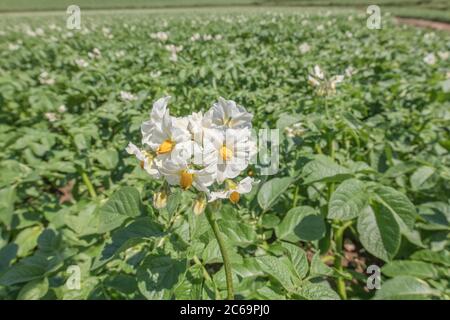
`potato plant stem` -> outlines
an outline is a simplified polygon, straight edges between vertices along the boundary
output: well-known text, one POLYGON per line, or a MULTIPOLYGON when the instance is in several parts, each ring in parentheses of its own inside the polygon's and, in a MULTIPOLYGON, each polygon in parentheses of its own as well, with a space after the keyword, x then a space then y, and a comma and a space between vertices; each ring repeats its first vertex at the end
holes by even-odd
POLYGON ((83 171, 82 169, 81 174, 83 181, 87 188, 91 198, 93 199, 96 198, 97 195, 93 186, 88 176, 84 170, 83 171))
POLYGON ((213 286, 215 291, 216 299, 221 300, 221 297, 220 292, 217 288, 214 281, 209 274, 205 267, 196 255, 194 255, 193 259, 196 265, 198 265, 201 269, 204 277, 206 281, 210 282, 213 286))
POLYGON ((218 226, 217 222, 213 216, 213 210, 208 205, 205 211, 207 219, 212 228, 214 234, 219 245, 220 251, 223 259, 224 265, 224 269, 226 278, 227 292, 227 300, 233 300, 234 298, 232 278, 232 274, 231 265, 226 247, 218 226))
MULTIPOLYGON (((351 225, 353 221, 349 221, 342 225, 343 226, 338 227, 334 234, 335 250, 334 268, 341 274, 343 273, 342 260, 342 256, 343 238, 345 229, 351 225)), ((347 296, 344 278, 340 276, 336 279, 336 283, 338 294, 340 295, 341 299, 346 300, 347 296)))

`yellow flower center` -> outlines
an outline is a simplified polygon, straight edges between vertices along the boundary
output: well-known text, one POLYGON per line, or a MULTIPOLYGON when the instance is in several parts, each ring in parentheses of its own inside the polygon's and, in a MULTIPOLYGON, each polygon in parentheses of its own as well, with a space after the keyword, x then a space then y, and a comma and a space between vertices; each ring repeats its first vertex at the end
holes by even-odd
POLYGON ((157 154, 164 154, 168 153, 172 151, 176 143, 171 140, 166 140, 158 147, 157 152, 157 154))
POLYGON ((234 126, 234 122, 233 118, 229 117, 231 118, 224 119, 224 125, 230 128, 232 128, 233 124, 234 126))
POLYGON ((234 204, 238 203, 240 199, 240 194, 236 191, 234 191, 230 194, 229 199, 233 204, 234 204))
POLYGON ((193 181, 193 175, 192 173, 188 173, 186 170, 182 170, 180 174, 180 186, 185 190, 186 190, 192 185, 193 181))
POLYGON ((226 161, 230 160, 233 156, 233 152, 228 148, 225 145, 220 148, 219 153, 221 157, 224 161, 226 161))

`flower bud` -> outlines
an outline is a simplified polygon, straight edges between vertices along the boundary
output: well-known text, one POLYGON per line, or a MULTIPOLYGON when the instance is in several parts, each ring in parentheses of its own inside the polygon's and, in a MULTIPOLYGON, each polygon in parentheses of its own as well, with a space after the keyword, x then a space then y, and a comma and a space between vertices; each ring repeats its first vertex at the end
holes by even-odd
POLYGON ((207 201, 207 200, 204 194, 202 193, 195 199, 193 207, 193 212, 197 215, 199 215, 203 213, 206 207, 207 201))
POLYGON ((167 188, 163 187, 153 195, 153 205, 157 210, 162 209, 166 207, 168 198, 168 193, 167 188))
POLYGON ((240 194, 236 191, 234 191, 230 194, 229 199, 233 204, 237 204, 238 203, 240 199, 240 194))

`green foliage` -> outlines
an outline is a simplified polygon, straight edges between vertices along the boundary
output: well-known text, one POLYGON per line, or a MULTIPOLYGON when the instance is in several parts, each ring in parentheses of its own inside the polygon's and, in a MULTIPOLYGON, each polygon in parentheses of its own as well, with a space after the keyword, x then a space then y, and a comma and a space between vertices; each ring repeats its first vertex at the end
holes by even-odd
POLYGON ((0 299, 224 299, 228 293, 223 254, 205 214, 193 214, 194 192, 170 190, 165 209, 155 209, 152 196, 162 187, 159 180, 153 180, 125 150, 129 141, 139 141, 141 122, 147 120, 152 101, 169 93, 174 101, 171 112, 178 116, 201 110, 220 96, 236 100, 254 115, 254 128, 278 128, 280 135, 279 171, 273 176, 263 176, 258 164, 250 168, 259 183, 235 205, 225 200, 213 213, 230 260, 235 298, 248 299, 449 299, 450 161, 448 62, 437 54, 450 50, 448 34, 398 27, 389 16, 383 16, 383 31, 364 29, 367 16, 343 10, 325 17, 289 9, 270 13, 224 11, 181 15, 165 13, 141 13, 122 15, 82 16, 82 31, 67 31, 60 17, 5 17, 0 23, 0 220, 0 299), (308 75, 317 63, 330 75, 346 74, 344 81, 325 97, 308 83, 308 75), (365 291, 368 265, 381 267, 381 289, 365 291), (67 286, 73 265, 80 269, 80 290, 67 286), (176 62, 170 60, 167 44, 183 46, 176 62), (149 36, 161 30, 170 34, 164 43, 149 36), (436 63, 429 65, 422 59, 429 53, 436 53, 436 63), (211 40, 190 40, 195 33, 211 35, 211 40), (120 91, 131 92, 137 99, 122 100, 120 91), (304 42, 311 50, 302 54, 298 48, 304 42), (92 56, 96 47, 102 55, 92 56), (79 65, 82 58, 88 65, 79 65))

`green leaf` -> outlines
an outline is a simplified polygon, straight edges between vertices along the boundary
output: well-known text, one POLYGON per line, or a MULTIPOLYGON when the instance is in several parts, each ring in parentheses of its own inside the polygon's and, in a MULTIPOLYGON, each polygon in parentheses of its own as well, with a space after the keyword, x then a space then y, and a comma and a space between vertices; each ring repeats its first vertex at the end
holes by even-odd
POLYGON ((179 204, 180 205, 182 197, 182 195, 181 191, 177 190, 169 194, 167 201, 166 209, 170 217, 175 213, 178 208, 179 204))
POLYGON ((450 253, 447 251, 443 251, 437 252, 429 250, 422 250, 415 252, 411 257, 411 259, 429 262, 436 264, 441 264, 445 266, 450 267, 450 253))
POLYGON ((390 277, 403 276, 411 276, 423 279, 434 278, 438 275, 438 271, 432 264, 420 261, 402 260, 394 261, 385 264, 381 269, 384 274, 390 277))
POLYGON ((289 260, 285 257, 263 256, 255 258, 263 271, 281 284, 286 290, 291 290, 295 287, 295 283, 293 277, 291 264, 289 260))
POLYGON ((6 186, 9 187, 14 183, 26 178, 32 173, 32 169, 25 165, 14 160, 7 160, 0 163, 0 175, 2 178, 0 182, 0 187, 6 186))
POLYGON ((123 187, 115 192, 105 204, 100 208, 99 215, 99 220, 98 233, 104 233, 110 231, 120 226, 128 217, 136 217, 140 215, 144 212, 139 192, 135 187, 123 187))
POLYGON ((350 179, 341 183, 331 197, 329 204, 328 219, 336 219, 344 221, 346 220, 350 220, 358 216, 367 205, 368 201, 368 195, 364 183, 355 179, 350 179))
POLYGON ((7 226, 9 227, 11 223, 14 212, 14 203, 16 200, 16 189, 13 187, 6 187, 8 188, 1 189, 0 192, 0 222, 2 222, 7 226))
POLYGON ((289 177, 285 177, 283 178, 274 178, 264 183, 259 191, 257 198, 259 204, 262 209, 266 210, 270 208, 281 194, 284 193, 289 186, 294 180, 293 178, 289 177))
POLYGON ((117 165, 119 160, 119 156, 117 151, 115 149, 111 149, 109 150, 101 150, 100 152, 96 153, 96 159, 105 169, 110 170, 114 169, 117 165))
POLYGON ((3 274, 0 278, 0 284, 6 286, 10 286, 15 284, 20 283, 31 281, 42 277, 48 272, 55 269, 60 265, 61 261, 60 257, 49 257, 45 255, 39 254, 35 254, 34 256, 28 257, 22 260, 18 263, 14 265, 3 274))
POLYGON ((202 272, 203 271, 201 267, 197 265, 193 265, 188 271, 186 275, 179 285, 174 288, 174 293, 175 299, 188 300, 201 300, 202 296, 202 292, 206 283, 204 284, 202 272))
POLYGON ((152 300, 170 299, 173 295, 173 290, 180 281, 186 271, 187 264, 186 260, 174 259, 169 256, 149 255, 138 269, 137 274, 138 287, 140 291, 147 299, 152 300))
POLYGON ((409 276, 399 276, 385 282, 381 284, 381 289, 376 291, 375 299, 384 300, 414 300, 427 299, 432 296, 437 294, 436 290, 432 289, 425 281, 409 276))
POLYGON ((365 249, 375 256, 385 261, 390 261, 396 254, 399 248, 401 239, 400 229, 392 213, 383 206, 375 203, 373 205, 366 207, 358 218, 357 227, 360 240, 365 249))
POLYGON ((12 260, 16 258, 18 247, 15 243, 10 243, 0 249, 0 275, 9 268, 12 261, 12 260))
POLYGON ((316 252, 313 257, 311 261, 310 274, 310 276, 333 276, 334 274, 334 270, 326 265, 321 259, 320 257, 320 253, 316 252))
POLYGON ((306 206, 292 208, 288 212, 280 224, 274 229, 278 238, 289 241, 294 242, 299 240, 306 241, 320 240, 325 234, 325 223, 323 217, 316 211, 313 208, 306 206))
POLYGON ((278 293, 271 288, 272 287, 265 286, 257 290, 259 298, 265 300, 286 300, 286 298, 284 294, 278 293))
POLYGON ((283 130, 287 127, 292 125, 301 121, 301 116, 297 114, 286 113, 282 113, 279 117, 276 123, 276 128, 283 130))
POLYGON ((306 300, 340 300, 339 295, 326 284, 322 283, 318 283, 304 282, 300 288, 295 291, 295 294, 306 300))
POLYGON ((38 300, 42 298, 47 293, 49 286, 48 279, 46 278, 42 278, 44 279, 36 280, 32 281, 26 284, 20 291, 18 295, 17 300, 38 300))
POLYGON ((29 254, 37 245, 37 240, 43 229, 43 227, 39 225, 37 225, 23 230, 19 233, 14 241, 18 246, 19 250, 18 251, 18 255, 19 257, 23 257, 29 254))
POLYGON ((233 264, 233 271, 237 274, 243 278, 247 278, 252 277, 264 275, 264 274, 256 260, 257 259, 252 257, 250 258, 244 258, 241 264, 233 264))
MULTIPOLYGON (((220 250, 220 248, 217 241, 214 239, 209 242, 206 246, 202 253, 202 259, 205 264, 218 263, 223 263, 223 259, 220 250)), ((231 264, 238 263, 242 263, 242 258, 237 252, 236 254, 236 249, 231 242, 225 237, 225 245, 227 249, 230 261, 231 264)))
POLYGON ((375 191, 377 201, 387 207, 396 218, 397 220, 400 219, 409 229, 413 229, 415 221, 417 215, 415 207, 411 202, 406 195, 390 187, 382 186, 376 186, 375 191))
POLYGON ((308 272, 309 268, 307 256, 305 251, 296 245, 284 242, 283 241, 282 245, 286 250, 289 258, 292 264, 294 270, 293 271, 299 279, 304 279, 308 272))
POLYGON ((149 217, 144 217, 137 219, 126 227, 116 230, 112 233, 111 240, 106 243, 103 248, 100 255, 96 257, 96 259, 93 264, 92 269, 95 269, 103 265, 125 250, 149 239, 156 238, 163 236, 164 234, 162 227, 155 222, 151 221, 149 217))
POLYGON ((61 235, 56 233, 54 230, 50 229, 45 229, 39 236, 37 242, 39 250, 43 252, 49 252, 49 253, 58 251, 60 249, 62 240, 61 235))
POLYGON ((351 171, 346 168, 339 165, 332 159, 326 156, 322 155, 317 155, 313 160, 309 162, 303 167, 302 174, 303 179, 305 184, 309 184, 317 182, 339 182, 352 177, 351 171))
POLYGON ((425 190, 430 188, 434 186, 435 183, 432 178, 436 170, 435 168, 427 166, 423 166, 419 168, 411 175, 410 180, 411 186, 413 190, 425 190))
POLYGON ((93 234, 98 232, 99 221, 100 217, 99 216, 100 214, 98 210, 99 206, 97 202, 92 202, 82 206, 77 207, 78 210, 72 214, 64 215, 64 221, 68 227, 74 231, 80 236, 84 236, 93 234))
POLYGON ((220 229, 228 238, 231 241, 236 245, 244 246, 249 245, 255 242, 257 235, 255 229, 251 226, 247 224, 241 222, 229 220, 223 220, 222 218, 218 224, 220 229))

